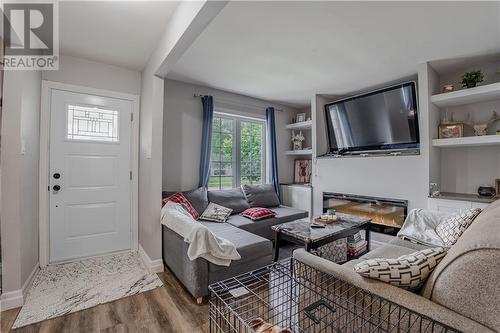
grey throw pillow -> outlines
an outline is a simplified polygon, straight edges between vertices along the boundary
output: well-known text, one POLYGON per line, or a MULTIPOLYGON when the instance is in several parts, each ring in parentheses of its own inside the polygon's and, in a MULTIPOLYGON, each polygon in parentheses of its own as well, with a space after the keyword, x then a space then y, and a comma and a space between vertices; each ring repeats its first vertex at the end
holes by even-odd
POLYGON ((250 207, 275 207, 280 205, 280 201, 276 193, 272 184, 263 184, 261 185, 243 185, 241 186, 250 207))
POLYGON ((233 213, 238 213, 242 212, 250 207, 243 193, 239 187, 234 189, 229 189, 209 191, 208 194, 208 199, 210 203, 215 203, 222 206, 232 209, 233 213))
POLYGON ((214 203, 210 203, 207 208, 203 213, 199 219, 203 220, 222 223, 226 222, 232 211, 231 209, 222 206, 214 203))
POLYGON ((363 261, 354 266, 354 270, 361 275, 367 277, 379 280, 404 289, 412 290, 416 290, 420 288, 434 269, 444 257, 446 254, 445 248, 431 248, 406 255, 401 256, 395 259, 376 258, 363 261))
MULTIPOLYGON (((182 193, 200 215, 205 211, 209 204, 208 197, 208 192, 206 188, 201 187, 193 190, 183 191, 182 193)), ((167 198, 179 191, 162 191, 162 198, 167 198)))
POLYGON ((208 206, 209 203, 208 198, 208 192, 206 188, 200 187, 200 188, 189 191, 183 192, 184 195, 200 215, 205 211, 208 206))

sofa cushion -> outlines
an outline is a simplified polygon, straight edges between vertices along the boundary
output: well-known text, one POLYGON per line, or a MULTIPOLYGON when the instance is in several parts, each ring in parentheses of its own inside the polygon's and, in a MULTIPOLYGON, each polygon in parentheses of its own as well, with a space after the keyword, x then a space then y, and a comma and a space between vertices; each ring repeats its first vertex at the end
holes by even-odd
POLYGON ((272 210, 267 208, 259 207, 253 207, 247 209, 241 213, 241 216, 251 219, 252 221, 256 221, 269 218, 276 216, 276 213, 272 210))
MULTIPOLYGON (((256 235, 240 229, 226 223, 222 223, 202 222, 206 227, 216 235, 230 241, 235 245, 237 250, 241 257, 241 259, 233 262, 231 265, 236 264, 241 264, 245 262, 254 260, 260 257, 270 256, 272 253, 272 243, 268 240, 256 235)), ((216 264, 209 263, 209 271, 211 272, 226 269, 228 267, 215 265, 216 264)))
POLYGON ((243 192, 250 207, 275 207, 280 205, 280 201, 278 196, 275 191, 273 185, 269 184, 249 185, 246 184, 241 186, 243 192))
POLYGON ((428 248, 432 247, 430 246, 417 243, 397 237, 395 237, 389 241, 388 244, 404 247, 410 249, 414 251, 419 251, 428 248))
POLYGON ((189 191, 184 191, 183 193, 184 195, 200 215, 205 211, 208 206, 208 192, 206 188, 202 187, 200 187, 200 188, 189 191))
POLYGON ((234 189, 216 190, 208 192, 208 198, 209 202, 212 202, 228 208, 232 209, 234 214, 240 213, 250 207, 241 189, 239 187, 234 189))
POLYGON ((477 209, 472 209, 461 212, 455 215, 450 216, 440 223, 436 228, 436 232, 443 241, 447 246, 452 246, 459 238, 463 233, 472 223, 481 211, 478 207, 477 209))
POLYGON ((416 250, 406 247, 389 244, 386 244, 373 250, 360 257, 360 259, 367 260, 365 259, 380 258, 397 258, 403 255, 411 254, 416 250))
POLYGON ((183 206, 196 221, 200 216, 199 214, 186 197, 180 192, 175 193, 175 194, 164 199, 162 199, 162 207, 168 202, 172 202, 180 204, 184 205, 183 206))
MULTIPOLYGON (((200 215, 203 213, 208 206, 208 192, 206 188, 202 187, 196 189, 182 192, 186 198, 200 215)), ((176 193, 176 191, 172 192, 173 191, 162 191, 162 198, 166 198, 176 193)))
POLYGON ((404 289, 413 290, 419 289, 426 280, 431 272, 444 257, 447 251, 443 248, 437 248, 431 248, 400 256, 396 258, 376 258, 368 259, 359 263, 354 266, 354 270, 361 275, 370 278, 379 280, 404 289))
POLYGON ((211 202, 203 213, 200 218, 201 220, 210 221, 221 223, 226 222, 232 211, 231 209, 211 202))
POLYGON ((480 213, 471 225, 448 251, 448 254, 439 264, 429 278, 422 291, 423 296, 454 311, 478 322, 500 332, 500 317, 497 312, 491 309, 500 309, 500 289, 497 284, 500 273, 500 200, 497 200, 480 213))
POLYGON ((233 215, 226 221, 230 224, 234 226, 268 239, 274 239, 273 233, 271 229, 271 226, 304 218, 308 217, 308 212, 301 210, 288 207, 284 206, 280 206, 272 209, 277 213, 275 217, 262 220, 258 221, 253 221, 240 215, 233 215))

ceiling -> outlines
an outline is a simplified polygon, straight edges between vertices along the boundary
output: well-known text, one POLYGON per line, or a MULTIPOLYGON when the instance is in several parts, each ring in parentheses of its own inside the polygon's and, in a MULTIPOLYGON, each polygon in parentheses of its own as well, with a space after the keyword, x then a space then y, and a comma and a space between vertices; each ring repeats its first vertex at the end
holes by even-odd
POLYGON ((59 6, 59 17, 60 53, 137 70, 142 70, 147 62, 156 44, 164 30, 168 20, 178 5, 177 1, 60 1, 59 6))
POLYGON ((307 106, 313 93, 341 95, 415 74, 419 63, 430 60, 500 52, 500 2, 479 3, 469 2, 260 2, 243 2, 235 1, 229 3, 190 47, 169 74, 168 78, 202 85, 296 106, 307 106))

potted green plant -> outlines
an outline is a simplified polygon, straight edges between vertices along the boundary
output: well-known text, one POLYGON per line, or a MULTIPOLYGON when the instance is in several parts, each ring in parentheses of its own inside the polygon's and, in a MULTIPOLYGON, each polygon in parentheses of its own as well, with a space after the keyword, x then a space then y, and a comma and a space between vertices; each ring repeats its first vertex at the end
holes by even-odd
POLYGON ((474 71, 466 72, 463 74, 461 84, 462 82, 462 87, 467 88, 477 87, 476 86, 476 84, 483 81, 484 77, 484 76, 480 70, 476 70, 478 71, 474 71))

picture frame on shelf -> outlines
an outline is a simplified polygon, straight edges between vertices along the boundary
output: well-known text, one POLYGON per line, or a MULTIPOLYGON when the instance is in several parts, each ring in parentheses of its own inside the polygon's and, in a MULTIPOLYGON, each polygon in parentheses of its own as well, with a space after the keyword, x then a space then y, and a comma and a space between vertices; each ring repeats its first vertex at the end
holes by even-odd
POLYGON ((296 159, 294 162, 294 183, 297 184, 309 184, 311 180, 312 170, 312 160, 310 159, 296 159))
POLYGON ((296 123, 300 123, 306 121, 306 113, 298 113, 296 117, 296 123))
POLYGON ((440 124, 438 127, 438 137, 439 139, 460 138, 464 136, 464 124, 462 123, 446 123, 444 124, 440 124))

